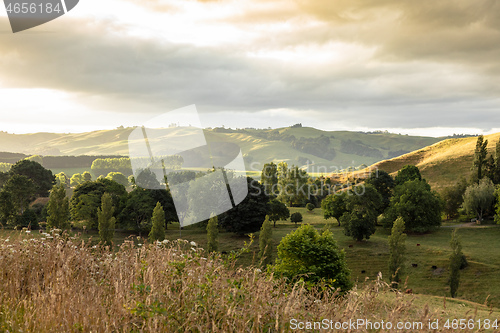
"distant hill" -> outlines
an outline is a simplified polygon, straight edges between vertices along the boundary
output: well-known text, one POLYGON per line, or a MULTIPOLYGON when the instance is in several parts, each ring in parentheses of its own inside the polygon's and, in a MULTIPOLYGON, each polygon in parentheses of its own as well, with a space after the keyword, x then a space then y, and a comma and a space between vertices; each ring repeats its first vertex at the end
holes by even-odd
MULTIPOLYGON (((439 138, 412 136, 379 132, 373 133, 364 133, 344 131, 324 131, 308 127, 295 127, 275 129, 227 129, 223 128, 205 129, 205 135, 209 141, 233 142, 239 145, 243 153, 248 170, 260 171, 264 163, 272 161, 283 161, 300 166, 311 165, 309 171, 326 173, 350 167, 357 167, 361 165, 370 165, 379 161, 413 151, 440 141, 439 138)), ((0 132, 0 151, 30 155, 57 156, 69 155, 73 156, 86 155, 113 155, 128 156, 128 137, 133 128, 118 128, 113 130, 105 130, 82 133, 64 134, 54 133, 16 134, 0 132)), ((171 135, 186 135, 194 128, 178 127, 171 135)), ((168 140, 167 136, 157 140, 168 140)))
MULTIPOLYGON (((394 174, 405 165, 416 165, 420 170, 422 175, 430 184, 435 190, 439 191, 456 183, 463 176, 469 179, 472 173, 472 168, 477 137, 466 137, 468 138, 448 139, 404 155, 392 159, 381 161, 360 172, 356 173, 359 177, 368 174, 368 169, 378 169, 394 174)), ((488 154, 494 153, 495 146, 500 138, 500 133, 484 136, 488 141, 488 154)))

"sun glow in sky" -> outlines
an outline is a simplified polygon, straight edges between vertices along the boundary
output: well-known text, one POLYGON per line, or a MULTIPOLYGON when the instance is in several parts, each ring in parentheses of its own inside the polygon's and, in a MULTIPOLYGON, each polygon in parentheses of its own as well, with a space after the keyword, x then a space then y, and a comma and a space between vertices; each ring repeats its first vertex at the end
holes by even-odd
POLYGON ((398 133, 437 136, 459 133, 493 133, 500 127, 500 87, 498 59, 500 55, 500 3, 488 1, 444 0, 438 4, 421 2, 342 0, 334 2, 323 0, 227 0, 211 1, 181 0, 83 0, 66 15, 41 26, 12 35, 4 7, 0 7, 0 130, 19 133, 40 132, 75 132, 138 125, 157 115, 195 103, 205 126, 248 127, 283 127, 296 123, 328 130, 387 130, 398 133))

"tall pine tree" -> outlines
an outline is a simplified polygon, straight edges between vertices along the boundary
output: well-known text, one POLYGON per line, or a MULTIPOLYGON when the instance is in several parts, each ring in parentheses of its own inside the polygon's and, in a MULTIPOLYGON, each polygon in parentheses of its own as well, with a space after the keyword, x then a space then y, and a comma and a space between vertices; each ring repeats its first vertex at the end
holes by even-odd
POLYGON ((404 233, 405 227, 404 220, 399 216, 394 223, 391 234, 389 237, 389 249, 390 253, 389 260, 389 271, 391 275, 391 283, 392 287, 397 288, 400 279, 403 274, 404 265, 406 248, 405 243, 407 235, 404 233))
POLYGON ((153 211, 152 220, 152 227, 149 234, 149 240, 152 244, 155 241, 163 241, 165 238, 165 214, 162 205, 158 201, 153 211))
POLYGON ((113 215, 114 211, 114 207, 112 205, 112 196, 108 193, 103 193, 101 200, 101 208, 98 209, 98 221, 99 237, 101 242, 105 245, 112 245, 112 241, 114 234, 115 224, 116 220, 113 215))
POLYGON ((47 209, 48 214, 47 219, 47 226, 51 228, 64 229, 68 229, 70 225, 69 222, 69 201, 66 195, 66 191, 63 184, 59 185, 54 185, 50 193, 47 209))
POLYGON ((474 156, 474 162, 473 164, 476 169, 476 173, 475 177, 477 177, 477 181, 479 184, 479 181, 483 178, 485 169, 486 167, 487 152, 487 148, 488 140, 484 140, 484 139, 483 135, 480 135, 477 140, 476 145, 474 156))

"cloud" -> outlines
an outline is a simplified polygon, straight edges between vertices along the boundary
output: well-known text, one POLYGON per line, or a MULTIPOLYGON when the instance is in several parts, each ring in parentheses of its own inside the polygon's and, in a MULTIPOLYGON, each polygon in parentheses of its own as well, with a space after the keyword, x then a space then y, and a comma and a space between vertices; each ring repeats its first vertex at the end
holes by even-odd
MULTIPOLYGON (((299 116, 320 118, 322 122, 347 126, 383 128, 441 126, 486 128, 499 121, 498 46, 499 21, 496 1, 469 2, 444 0, 438 4, 391 0, 337 0, 334 7, 328 0, 257 1, 251 8, 243 4, 239 11, 229 10, 224 14, 207 16, 204 21, 216 25, 229 26, 251 37, 230 43, 223 43, 210 47, 170 41, 166 38, 136 37, 127 23, 100 19, 81 18, 55 21, 50 28, 59 33, 0 34, 0 83, 7 87, 56 89, 77 95, 81 103, 113 109, 116 113, 136 112, 141 105, 149 112, 167 111, 195 103, 202 112, 252 115, 262 115, 264 110, 281 110, 284 119, 288 110, 294 110, 294 120, 299 116)), ((165 12, 189 16, 178 2, 150 1, 147 7, 161 16, 165 12)), ((234 6, 234 2, 221 0, 199 5, 215 7, 234 6)))

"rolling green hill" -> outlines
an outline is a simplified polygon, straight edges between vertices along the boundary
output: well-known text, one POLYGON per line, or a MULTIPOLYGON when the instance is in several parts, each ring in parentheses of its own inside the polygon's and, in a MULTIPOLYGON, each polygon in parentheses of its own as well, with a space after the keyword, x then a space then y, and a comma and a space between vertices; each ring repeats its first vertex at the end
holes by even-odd
MULTIPOLYGON (((205 134, 208 141, 219 141, 236 143, 241 148, 248 170, 260 172, 264 163, 272 161, 283 161, 300 166, 311 165, 308 171, 326 173, 350 167, 357 167, 363 164, 369 165, 394 156, 413 151, 440 141, 440 138, 409 136, 378 132, 373 134, 343 131, 324 131, 307 127, 284 128, 264 130, 260 129, 239 129, 235 130, 222 128, 206 129, 205 134)), ((82 133, 57 133, 11 134, 4 132, 0 132, 0 151, 22 153, 29 155, 57 156, 64 155, 118 155, 127 156, 129 152, 127 139, 133 128, 121 128, 111 130, 105 130, 82 133)), ((168 140, 168 135, 188 135, 194 128, 175 128, 167 135, 157 140, 168 140)))
MULTIPOLYGON (((361 178, 368 174, 370 169, 378 169, 394 174, 405 165, 416 165, 420 170, 422 175, 430 184, 435 190, 440 191, 445 188, 455 184, 462 176, 467 178, 471 177, 474 154, 477 138, 475 137, 457 139, 448 139, 395 158, 378 162, 366 169, 354 174, 361 178)), ((484 137, 488 140, 488 154, 494 154, 495 145, 500 140, 500 133, 490 134, 484 137)))

